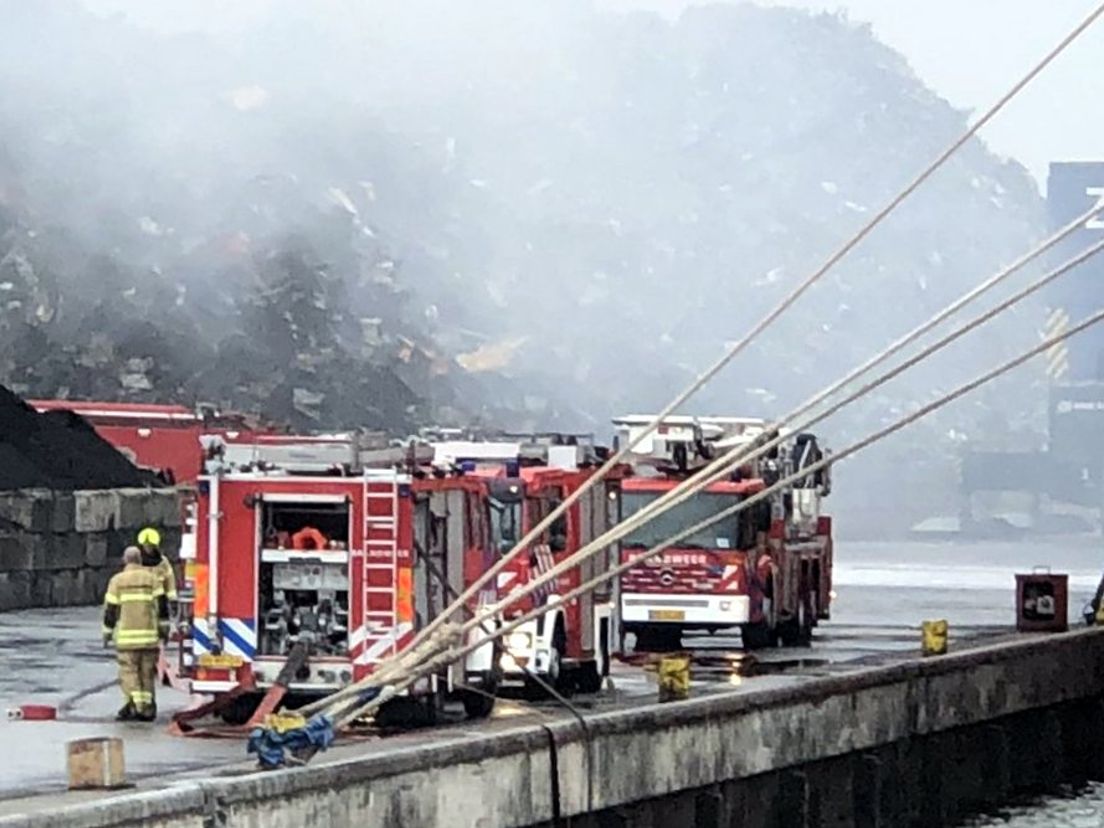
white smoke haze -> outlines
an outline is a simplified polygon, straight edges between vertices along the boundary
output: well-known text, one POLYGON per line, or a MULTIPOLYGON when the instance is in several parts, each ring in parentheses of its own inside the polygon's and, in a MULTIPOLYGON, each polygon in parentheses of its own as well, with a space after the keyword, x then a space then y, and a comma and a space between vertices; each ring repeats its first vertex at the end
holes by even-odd
MULTIPOLYGON (((711 361, 963 129, 969 115, 924 85, 901 56, 841 16, 740 4, 643 12, 576 0, 461 2, 456 0, 182 3, 141 0, 0 0, 7 38, 0 54, 0 286, 13 285, 0 300, 0 381, 23 394, 213 401, 273 412, 303 428, 365 425, 400 432, 424 423, 487 421, 509 427, 571 428, 607 434, 610 414, 655 410, 711 361)), ((1023 251, 1046 231, 1038 189, 1027 169, 974 141, 916 197, 702 394, 692 411, 778 415, 1023 251)), ((953 495, 954 457, 962 440, 1039 442, 1044 398, 1042 369, 1033 366, 864 458, 842 474, 837 500, 866 509, 863 492, 890 484, 919 492, 905 507, 874 506, 887 526, 947 507, 953 495)), ((1037 338, 1041 307, 1032 304, 821 429, 839 446, 1037 338)))

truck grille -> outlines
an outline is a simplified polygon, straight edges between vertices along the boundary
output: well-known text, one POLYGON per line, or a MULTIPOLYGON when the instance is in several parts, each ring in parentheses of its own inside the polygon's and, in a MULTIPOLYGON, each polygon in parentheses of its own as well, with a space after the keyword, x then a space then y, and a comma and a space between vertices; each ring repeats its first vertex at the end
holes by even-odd
MULTIPOLYGON (((659 564, 640 564, 631 568, 622 575, 621 587, 624 592, 642 593, 711 594, 743 594, 746 590, 743 556, 714 556, 707 553, 689 553, 669 553, 663 556, 659 564)), ((623 552, 623 562, 640 553, 634 550, 623 552)))

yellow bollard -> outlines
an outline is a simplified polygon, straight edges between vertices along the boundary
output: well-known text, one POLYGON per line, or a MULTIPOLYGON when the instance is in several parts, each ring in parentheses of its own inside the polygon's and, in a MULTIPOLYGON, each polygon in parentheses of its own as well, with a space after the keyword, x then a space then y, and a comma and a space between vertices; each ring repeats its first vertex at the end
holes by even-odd
POLYGON ((669 655, 661 658, 658 665, 659 695, 659 702, 665 702, 685 699, 689 697, 690 685, 690 657, 686 655, 669 655))
POLYGON ((947 653, 948 621, 940 619, 922 622, 922 652, 924 656, 941 655, 947 653))

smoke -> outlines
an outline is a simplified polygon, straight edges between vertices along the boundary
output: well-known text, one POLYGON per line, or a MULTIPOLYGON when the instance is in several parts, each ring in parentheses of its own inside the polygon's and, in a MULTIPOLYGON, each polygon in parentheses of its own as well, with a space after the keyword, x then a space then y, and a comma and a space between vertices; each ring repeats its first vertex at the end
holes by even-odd
MULTIPOLYGON (((967 118, 921 84, 902 58, 841 18, 750 6, 693 7, 677 18, 603 12, 584 0, 352 2, 211 4, 200 26, 172 3, 77 2, 0 0, 7 35, 0 56, 0 220, 6 222, 0 282, 12 281, 20 306, 0 311, 0 332, 8 349, 0 379, 30 393, 207 399, 280 412, 306 427, 363 424, 401 429, 432 420, 484 419, 511 426, 583 428, 605 434, 608 415, 655 409, 712 360, 963 128, 967 118)), ((867 243, 702 395, 696 411, 771 415, 804 398, 1027 247, 1042 230, 1040 202, 1028 174, 974 142, 867 243)), ((948 361, 924 369, 829 427, 839 444, 1035 337, 1037 308, 1027 308, 948 361)), ((997 388, 915 435, 952 457, 951 429, 972 435, 1009 394, 997 388)), ((1042 404, 997 420, 1000 434, 1028 430, 1042 404)), ((869 474, 890 474, 913 451, 902 443, 869 474)))

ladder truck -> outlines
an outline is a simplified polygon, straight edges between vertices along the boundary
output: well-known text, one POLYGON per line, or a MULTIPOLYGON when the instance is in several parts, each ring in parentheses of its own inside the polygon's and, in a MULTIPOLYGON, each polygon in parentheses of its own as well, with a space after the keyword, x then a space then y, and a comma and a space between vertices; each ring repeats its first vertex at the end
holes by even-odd
MULTIPOLYGON (((628 468, 621 466, 583 495, 530 548, 517 556, 497 575, 496 587, 504 622, 544 605, 549 608, 545 614, 524 624, 505 637, 499 664, 504 682, 534 687, 534 676, 561 692, 597 692, 609 672, 616 627, 613 585, 607 584, 564 603, 559 596, 617 565, 615 545, 568 570, 529 596, 511 601, 510 592, 521 588, 608 530, 617 520, 618 487, 628 468)), ((487 496, 492 547, 499 556, 510 551, 528 532, 588 481, 608 455, 607 449, 593 445, 589 435, 542 434, 489 436, 485 439, 445 441, 434 445, 436 462, 461 468, 483 481, 487 496)))
MULTIPOLYGON (((832 588, 832 526, 830 517, 821 513, 821 500, 831 492, 827 466, 781 491, 696 533, 623 573, 617 588, 623 635, 634 634, 638 650, 677 650, 684 633, 740 630, 745 649, 808 643, 816 622, 829 617, 832 588)), ((764 421, 750 418, 670 416, 629 455, 635 474, 620 483, 623 520, 636 513, 731 448, 769 439, 764 421)), ((623 538, 620 552, 623 563, 674 535, 749 498, 821 459, 825 455, 813 434, 790 434, 764 457, 743 466, 623 538)), ((614 418, 618 440, 632 441, 654 418, 645 414, 614 418)))
MULTIPOLYGON (((424 449, 362 449, 353 435, 298 437, 283 435, 226 444, 198 481, 194 516, 195 556, 188 567, 194 600, 184 646, 184 667, 192 692, 227 700, 219 714, 230 724, 244 724, 283 671, 290 706, 327 695, 372 673, 383 660, 404 650, 418 631, 491 565, 486 486, 474 477, 432 471, 424 449)), ((460 701, 470 718, 490 715, 498 681, 497 646, 489 641, 446 670, 418 682, 407 695, 385 703, 376 719, 407 719, 412 712, 432 718, 447 701, 460 701)), ((497 599, 492 586, 479 597, 488 606, 497 599)), ((468 642, 484 637, 483 630, 474 630, 468 642)))

